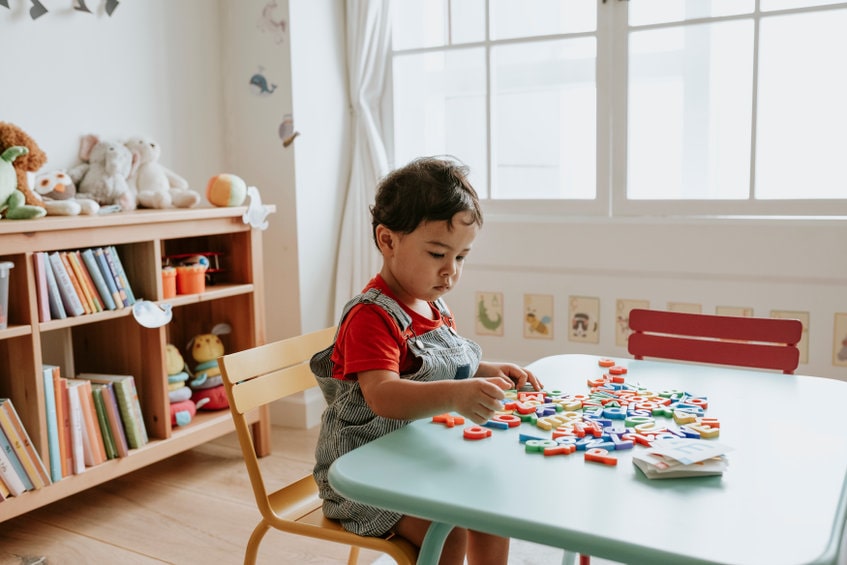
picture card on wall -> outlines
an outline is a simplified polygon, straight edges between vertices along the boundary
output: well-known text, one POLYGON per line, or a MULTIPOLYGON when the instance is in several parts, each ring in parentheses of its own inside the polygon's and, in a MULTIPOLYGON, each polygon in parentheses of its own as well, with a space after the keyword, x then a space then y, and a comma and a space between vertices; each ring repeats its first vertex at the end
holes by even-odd
POLYGON ((590 343, 599 343, 599 329, 600 299, 596 297, 569 296, 569 313, 568 340, 573 342, 590 343))
POLYGON ((717 306, 715 313, 718 315, 728 316, 747 317, 751 317, 754 315, 754 311, 752 307, 745 307, 723 306, 717 306))
POLYGON ((534 339, 553 339, 554 329, 553 295, 528 294, 524 294, 524 337, 534 339))
POLYGON ((476 292, 475 296, 477 305, 475 321, 475 326, 476 334, 481 335, 489 335, 500 336, 504 335, 504 323, 503 294, 499 292, 476 292))
POLYGON ((616 346, 627 347, 628 338, 632 331, 629 326, 629 312, 633 309, 638 308, 645 309, 649 308, 649 301, 645 300, 631 299, 618 299, 616 302, 616 315, 615 342, 616 346))
POLYGON ((804 364, 808 364, 808 342, 809 344, 808 334, 810 323, 810 316, 809 312, 778 310, 771 310, 770 316, 774 318, 780 318, 797 319, 801 321, 803 328, 801 339, 797 346, 800 353, 799 363, 804 364))
POLYGON ((838 366, 847 366, 847 313, 839 313, 834 314, 833 358, 833 365, 838 366))
POLYGON ((702 313, 702 305, 697 303, 675 302, 668 302, 667 307, 668 311, 698 314, 702 313))

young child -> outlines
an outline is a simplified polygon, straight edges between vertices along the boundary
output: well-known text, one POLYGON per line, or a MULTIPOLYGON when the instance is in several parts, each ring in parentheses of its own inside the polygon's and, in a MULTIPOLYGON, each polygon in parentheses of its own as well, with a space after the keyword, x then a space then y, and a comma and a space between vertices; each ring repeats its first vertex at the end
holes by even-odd
MULTIPOLYGON (((480 346, 458 335, 452 315, 441 297, 458 283, 464 262, 483 223, 480 205, 464 166, 447 159, 421 158, 387 175, 380 184, 371 210, 374 240, 383 258, 382 269, 344 309, 334 345, 312 357, 311 365, 328 404, 324 413, 316 453, 315 478, 319 486, 325 515, 340 521, 344 528, 360 535, 379 536, 397 533, 420 547, 430 522, 350 501, 335 493, 326 480, 329 466, 338 456, 418 419, 454 411, 479 424, 486 422, 501 406, 505 390, 530 384, 538 391, 542 387, 533 374, 511 363, 482 363, 480 346)), ((455 527, 444 545, 441 564, 463 564, 466 554, 470 565, 507 563, 509 539, 455 527)))

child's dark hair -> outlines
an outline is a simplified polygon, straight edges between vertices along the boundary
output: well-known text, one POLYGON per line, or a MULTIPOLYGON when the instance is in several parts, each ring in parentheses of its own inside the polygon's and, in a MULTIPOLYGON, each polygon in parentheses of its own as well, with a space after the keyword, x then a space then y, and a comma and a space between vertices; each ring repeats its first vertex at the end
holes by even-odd
POLYGON ((448 221, 448 227, 452 228, 452 218, 458 212, 471 212, 470 225, 476 224, 481 227, 484 221, 477 193, 467 179, 468 167, 451 158, 421 157, 386 175, 378 185, 374 205, 370 207, 375 244, 377 226, 381 224, 393 231, 401 233, 412 233, 422 222, 437 221, 448 221))

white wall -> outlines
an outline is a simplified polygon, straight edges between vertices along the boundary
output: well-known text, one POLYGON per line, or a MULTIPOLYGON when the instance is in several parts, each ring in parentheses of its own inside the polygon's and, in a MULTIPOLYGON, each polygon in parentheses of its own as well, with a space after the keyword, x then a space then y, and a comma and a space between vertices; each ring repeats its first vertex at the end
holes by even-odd
POLYGON ((286 114, 294 114, 292 102, 291 71, 291 36, 287 1, 280 1, 267 15, 273 21, 285 21, 285 29, 273 32, 261 27, 263 9, 268 5, 268 0, 251 0, 240 2, 221 0, 222 37, 225 44, 221 61, 224 79, 225 111, 221 113, 225 126, 225 145, 229 172, 241 176, 248 184, 259 188, 264 203, 276 205, 276 212, 268 218, 269 226, 263 235, 264 251, 264 271, 267 340, 272 341, 299 334, 301 324, 299 307, 300 297, 298 254, 297 188, 295 184, 295 152, 299 141, 285 149, 279 136, 279 127, 286 114), (260 71, 272 86, 274 92, 261 94, 249 85, 250 77, 260 71))
MULTIPOLYGON (((224 160, 222 111, 220 56, 223 47, 218 36, 219 16, 216 5, 203 0, 121 2, 111 18, 101 13, 94 15, 74 11, 70 1, 44 0, 48 13, 34 21, 29 17, 30 2, 11 0, 9 9, 0 7, 0 45, 4 53, 4 76, 0 96, 0 120, 21 126, 47 154, 49 160, 44 170, 65 169, 78 163, 79 137, 88 133, 120 138, 140 134, 150 135, 162 145, 162 163, 187 179, 193 188, 204 191, 207 178, 216 173, 224 160)), ((102 10, 101 2, 88 2, 92 9, 102 10)))
POLYGON ((834 312, 847 312, 847 266, 843 242, 847 240, 847 222, 842 218, 807 220, 752 219, 746 220, 622 219, 563 219, 559 221, 530 221, 499 217, 489 217, 470 255, 460 284, 447 298, 463 333, 479 342, 490 358, 526 363, 547 355, 570 352, 629 357, 625 348, 615 345, 616 300, 621 299, 648 300, 651 308, 666 309, 668 301, 700 303, 705 313, 714 313, 717 306, 752 307, 756 316, 770 316, 771 309, 810 312, 808 363, 801 364, 797 372, 847 380, 847 367, 832 365, 834 312), (600 344, 585 344, 568 341, 568 300, 570 296, 600 297, 600 344), (524 338, 524 293, 554 296, 553 339, 524 338), (502 292, 504 300, 505 336, 475 335, 476 292, 502 292))

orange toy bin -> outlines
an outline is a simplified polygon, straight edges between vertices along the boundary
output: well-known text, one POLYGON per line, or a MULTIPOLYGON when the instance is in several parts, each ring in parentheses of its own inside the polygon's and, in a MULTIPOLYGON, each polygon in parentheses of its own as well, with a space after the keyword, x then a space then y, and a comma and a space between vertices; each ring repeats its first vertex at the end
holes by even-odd
POLYGON ((172 298, 177 295, 176 285, 177 271, 173 268, 166 268, 162 270, 162 281, 163 285, 162 290, 163 294, 163 298, 172 298))
POLYGON ((180 266, 176 268, 176 292, 179 294, 193 294, 205 292, 205 267, 201 266, 180 266))

